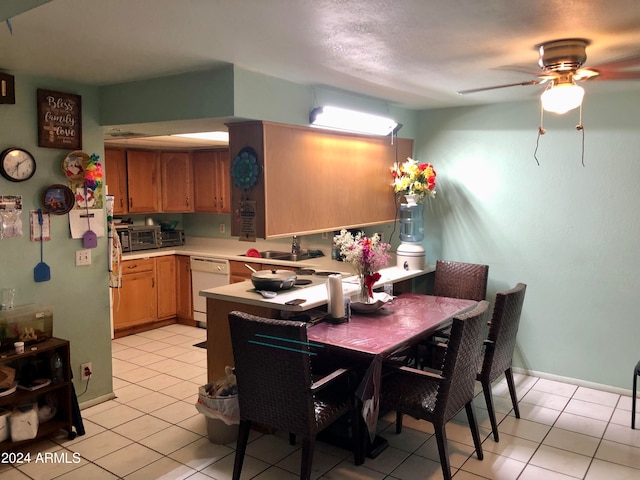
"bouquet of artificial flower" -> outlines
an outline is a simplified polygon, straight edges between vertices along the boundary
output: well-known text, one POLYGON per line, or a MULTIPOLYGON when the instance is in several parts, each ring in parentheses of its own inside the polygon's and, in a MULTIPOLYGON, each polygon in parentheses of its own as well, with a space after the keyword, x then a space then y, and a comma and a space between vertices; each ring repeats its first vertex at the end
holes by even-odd
POLYGON ((394 190, 397 194, 410 195, 414 195, 417 200, 421 200, 427 195, 432 198, 435 197, 436 173, 432 164, 426 163, 420 163, 409 157, 405 162, 401 164, 396 162, 391 169, 394 190))
POLYGON ((373 297, 372 287, 375 282, 380 279, 380 274, 376 271, 387 265, 390 256, 387 252, 390 248, 390 244, 381 241, 379 235, 375 234, 371 237, 364 236, 361 231, 355 235, 344 229, 334 237, 334 241, 340 252, 345 262, 352 264, 360 278, 362 292, 364 296, 366 290, 367 297, 373 297))

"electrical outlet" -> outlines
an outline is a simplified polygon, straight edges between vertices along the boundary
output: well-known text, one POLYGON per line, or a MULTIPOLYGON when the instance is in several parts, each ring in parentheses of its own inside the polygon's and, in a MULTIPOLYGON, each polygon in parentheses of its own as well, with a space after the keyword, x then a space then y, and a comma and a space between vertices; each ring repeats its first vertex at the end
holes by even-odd
POLYGON ((84 381, 88 380, 92 375, 93 371, 92 368, 92 364, 91 362, 87 362, 80 365, 81 380, 84 381))
POLYGON ((91 265, 91 250, 89 249, 82 249, 84 250, 80 250, 76 251, 76 266, 86 266, 91 265))
POLYGON ((324 240, 327 240, 328 238, 328 232, 322 232, 322 236, 320 237, 324 240))
POLYGON ((226 227, 225 229, 225 225, 224 223, 220 223, 219 226, 219 232, 221 233, 225 233, 226 227))

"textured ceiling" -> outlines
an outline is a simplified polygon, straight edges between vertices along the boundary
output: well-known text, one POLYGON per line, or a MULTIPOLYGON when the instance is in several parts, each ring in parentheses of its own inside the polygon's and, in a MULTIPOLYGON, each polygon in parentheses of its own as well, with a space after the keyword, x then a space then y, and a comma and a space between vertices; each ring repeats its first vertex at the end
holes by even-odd
MULTIPOLYGON (((11 72, 51 76, 96 85, 105 85, 216 67, 222 62, 302 84, 333 87, 384 99, 391 104, 416 109, 524 100, 539 94, 541 86, 518 87, 462 96, 455 93, 460 90, 525 81, 535 78, 537 55, 534 45, 553 39, 579 37, 591 39, 586 67, 640 52, 640 9, 637 0, 440 0, 108 0, 53 0, 17 15, 2 5, 0 14, 12 15, 13 35, 3 26, 0 30, 0 68, 11 72)), ((640 81, 620 82, 590 82, 585 89, 592 92, 640 88, 640 81)))

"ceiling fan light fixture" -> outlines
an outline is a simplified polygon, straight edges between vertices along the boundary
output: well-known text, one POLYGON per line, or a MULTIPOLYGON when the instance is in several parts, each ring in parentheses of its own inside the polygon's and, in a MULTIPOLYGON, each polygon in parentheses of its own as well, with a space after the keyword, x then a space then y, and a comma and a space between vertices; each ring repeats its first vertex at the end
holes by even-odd
POLYGON ((562 83, 556 85, 552 84, 545 90, 541 96, 541 100, 544 110, 554 113, 563 114, 580 106, 582 103, 584 95, 584 89, 576 85, 572 82, 562 83))
POLYGON ((386 136, 398 129, 399 124, 392 119, 372 114, 330 106, 315 107, 310 114, 310 122, 311 126, 336 130, 340 130, 368 134, 386 136))

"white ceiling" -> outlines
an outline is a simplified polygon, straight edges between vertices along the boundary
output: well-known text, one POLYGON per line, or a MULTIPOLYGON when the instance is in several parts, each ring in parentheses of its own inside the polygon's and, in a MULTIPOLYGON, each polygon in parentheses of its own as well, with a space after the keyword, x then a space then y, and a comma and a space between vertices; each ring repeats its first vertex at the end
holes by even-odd
MULTIPOLYGON (((591 39, 586 67, 640 52, 640 8, 637 0, 239 0, 4 0, 0 10, 0 20, 12 15, 13 35, 5 25, 0 26, 0 69, 15 73, 51 76, 97 86, 213 68, 223 62, 306 85, 328 86, 384 99, 390 104, 415 109, 468 105, 530 99, 541 92, 541 86, 515 87, 462 96, 455 93, 460 90, 532 80, 537 72, 535 45, 553 39, 579 37, 591 39), (16 7, 45 2, 40 6, 16 15, 16 7)), ((616 82, 589 82, 585 88, 588 93, 640 88, 640 81, 616 82)))

